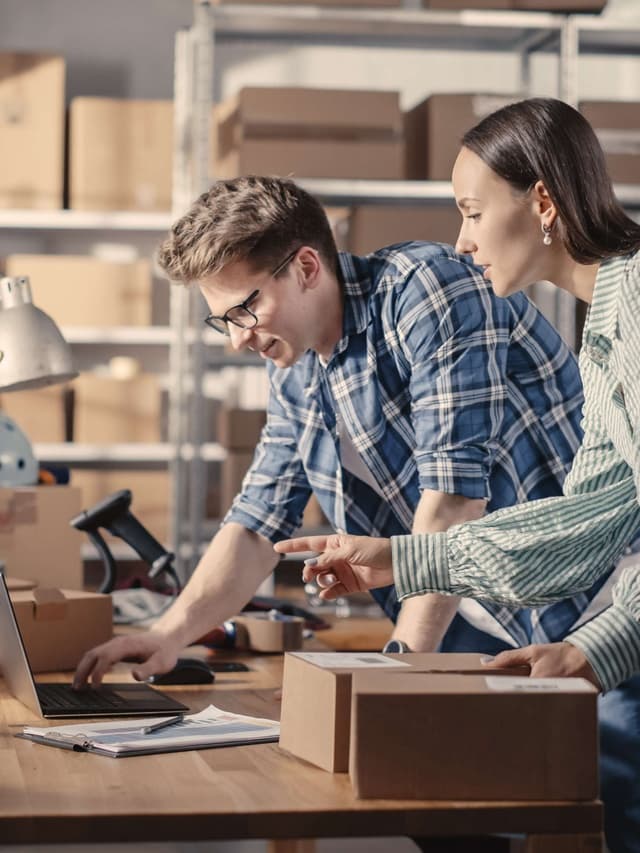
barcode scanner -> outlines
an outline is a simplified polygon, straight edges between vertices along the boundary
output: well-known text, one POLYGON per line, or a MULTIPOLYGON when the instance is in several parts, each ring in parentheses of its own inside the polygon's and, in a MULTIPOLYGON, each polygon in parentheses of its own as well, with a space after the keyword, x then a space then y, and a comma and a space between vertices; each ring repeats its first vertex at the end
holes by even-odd
POLYGON ((170 576, 177 592, 180 592, 180 584, 173 566, 175 555, 164 548, 131 512, 132 493, 128 488, 118 491, 71 519, 70 524, 77 529, 86 532, 101 556, 105 571, 104 579, 99 591, 103 593, 110 593, 114 588, 117 574, 115 560, 106 542, 99 531, 101 527, 126 542, 150 567, 148 574, 150 579, 155 579, 164 572, 170 576))

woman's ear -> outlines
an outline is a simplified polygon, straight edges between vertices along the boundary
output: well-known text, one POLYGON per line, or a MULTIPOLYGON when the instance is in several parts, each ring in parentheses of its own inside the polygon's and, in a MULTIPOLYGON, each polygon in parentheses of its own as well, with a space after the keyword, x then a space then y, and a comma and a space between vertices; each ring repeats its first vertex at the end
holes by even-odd
POLYGON ((532 192, 532 198, 535 211, 540 218, 541 224, 553 229, 557 216, 557 211, 555 205, 550 196, 543 181, 539 179, 534 186, 532 192))

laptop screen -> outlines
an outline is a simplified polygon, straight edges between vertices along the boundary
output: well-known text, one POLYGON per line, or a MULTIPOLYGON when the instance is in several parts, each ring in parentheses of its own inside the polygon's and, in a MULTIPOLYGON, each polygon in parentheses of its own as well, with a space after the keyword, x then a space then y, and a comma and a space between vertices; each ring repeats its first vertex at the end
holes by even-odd
POLYGON ((38 698, 33 677, 8 591, 4 573, 0 569, 0 670, 3 675, 9 691, 12 695, 39 716, 42 716, 42 710, 38 698))

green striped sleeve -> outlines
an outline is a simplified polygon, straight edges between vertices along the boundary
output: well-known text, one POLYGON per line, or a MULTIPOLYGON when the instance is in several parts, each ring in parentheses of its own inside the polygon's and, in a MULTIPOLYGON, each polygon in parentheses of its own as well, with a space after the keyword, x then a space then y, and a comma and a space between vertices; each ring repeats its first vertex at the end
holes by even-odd
MULTIPOLYGON (((566 641, 578 647, 585 655, 605 691, 612 689, 636 673, 640 670, 640 623, 638 613, 634 616, 623 606, 613 605, 567 637, 566 641)), ((632 571, 636 577, 640 576, 640 568, 632 571)))
MULTIPOLYGON (((629 475, 620 481, 598 491, 536 501, 495 512, 479 520, 454 527, 443 533, 393 537, 392 544, 395 582, 399 599, 427 592, 447 592, 466 597, 491 600, 510 605, 525 606, 543 605, 587 589, 616 561, 640 525, 640 512, 633 477, 629 475)), ((640 620, 640 603, 637 616, 640 620)))

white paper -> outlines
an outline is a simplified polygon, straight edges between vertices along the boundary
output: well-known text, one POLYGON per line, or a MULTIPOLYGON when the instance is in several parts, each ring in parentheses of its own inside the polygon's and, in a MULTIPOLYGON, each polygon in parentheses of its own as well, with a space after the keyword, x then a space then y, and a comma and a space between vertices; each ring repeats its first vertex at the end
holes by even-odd
POLYGON ((279 736, 279 722, 271 720, 230 713, 211 705, 197 714, 185 716, 182 721, 166 728, 147 734, 140 732, 143 727, 159 722, 163 717, 138 718, 134 720, 48 727, 24 727, 23 734, 82 745, 87 744, 108 752, 116 753, 161 746, 165 750, 174 747, 178 750, 200 745, 204 746, 240 742, 258 742, 279 736))
POLYGON ((584 678, 535 678, 524 676, 489 676, 485 678, 487 688, 499 692, 529 692, 533 693, 546 692, 590 692, 593 688, 584 678))
POLYGON ((342 653, 326 652, 306 653, 297 652, 293 655, 320 667, 333 669, 342 668, 352 669, 357 668, 376 668, 410 666, 409 663, 390 658, 380 653, 342 653))

